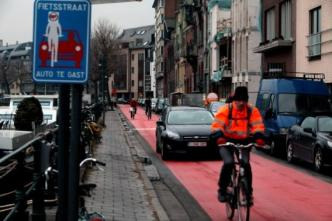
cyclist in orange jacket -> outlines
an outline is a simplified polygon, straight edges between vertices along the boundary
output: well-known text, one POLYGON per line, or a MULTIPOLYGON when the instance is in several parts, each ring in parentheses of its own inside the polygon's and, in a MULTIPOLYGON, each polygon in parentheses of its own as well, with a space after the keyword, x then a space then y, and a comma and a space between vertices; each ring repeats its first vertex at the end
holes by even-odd
MULTIPOLYGON (((264 126, 261 115, 258 109, 248 104, 248 91, 246 87, 237 87, 230 103, 221 107, 215 115, 215 119, 211 126, 211 138, 215 140, 217 144, 223 144, 227 141, 244 144, 249 142, 247 138, 252 137, 259 146, 264 146, 264 126)), ((224 147, 219 150, 224 162, 220 175, 218 185, 219 185, 218 194, 218 198, 220 202, 226 202, 226 189, 230 181, 232 170, 234 166, 234 156, 232 149, 224 148, 224 147)), ((249 160, 250 150, 242 150, 242 160, 244 164, 245 172, 248 180, 249 190, 252 195, 252 173, 249 160)))

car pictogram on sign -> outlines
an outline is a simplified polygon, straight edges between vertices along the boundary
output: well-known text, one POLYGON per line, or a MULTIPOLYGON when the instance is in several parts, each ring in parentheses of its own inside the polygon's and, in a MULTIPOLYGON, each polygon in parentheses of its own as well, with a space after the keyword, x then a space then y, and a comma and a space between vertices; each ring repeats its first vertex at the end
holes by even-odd
MULTIPOLYGON (((63 66, 67 67, 69 66, 77 68, 81 68, 81 63, 83 56, 83 45, 81 41, 80 37, 77 31, 73 30, 63 30, 63 35, 60 39, 58 47, 58 55, 57 60, 58 62, 63 61, 67 62, 72 60, 73 64, 63 63, 59 63, 59 66, 63 66)), ((39 45, 39 58, 41 61, 41 67, 46 67, 50 66, 50 64, 52 57, 51 51, 48 45, 47 37, 45 35, 39 45)))

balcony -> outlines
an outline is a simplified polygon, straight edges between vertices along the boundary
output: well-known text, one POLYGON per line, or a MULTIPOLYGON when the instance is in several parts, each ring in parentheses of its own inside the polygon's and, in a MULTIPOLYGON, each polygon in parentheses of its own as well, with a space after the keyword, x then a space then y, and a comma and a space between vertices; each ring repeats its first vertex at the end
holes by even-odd
POLYGON ((156 78, 157 79, 163 78, 164 74, 163 72, 158 72, 158 74, 157 72, 155 76, 156 78))
POLYGON ((321 55, 321 45, 322 41, 321 37, 322 37, 321 33, 317 33, 308 36, 308 58, 310 59, 318 57, 322 56, 321 55))
POLYGON ((257 47, 253 49, 253 52, 256 53, 262 53, 269 52, 276 49, 285 48, 291 48, 293 44, 294 41, 292 40, 286 40, 281 38, 277 38, 273 39, 270 41, 263 42, 257 47))

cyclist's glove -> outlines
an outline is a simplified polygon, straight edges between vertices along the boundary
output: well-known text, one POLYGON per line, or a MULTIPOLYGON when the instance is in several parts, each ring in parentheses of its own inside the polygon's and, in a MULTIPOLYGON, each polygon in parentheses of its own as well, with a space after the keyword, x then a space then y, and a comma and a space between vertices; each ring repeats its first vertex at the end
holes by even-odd
POLYGON ((217 140, 219 138, 223 137, 224 135, 222 131, 220 130, 216 130, 218 131, 213 131, 210 136, 211 139, 213 140, 217 140))
POLYGON ((254 142, 259 146, 264 146, 265 144, 265 138, 264 134, 263 134, 259 132, 258 132, 254 134, 253 137, 254 142))

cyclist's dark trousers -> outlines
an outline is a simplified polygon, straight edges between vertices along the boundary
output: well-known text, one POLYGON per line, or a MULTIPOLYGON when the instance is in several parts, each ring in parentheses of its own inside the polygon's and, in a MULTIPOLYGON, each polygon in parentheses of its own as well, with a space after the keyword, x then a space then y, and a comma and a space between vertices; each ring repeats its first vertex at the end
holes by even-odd
MULTIPOLYGON (((220 175, 218 185, 219 183, 219 190, 222 194, 226 192, 227 185, 228 186, 231 179, 231 174, 234 167, 234 159, 233 150, 228 148, 220 148, 219 152, 224 162, 220 175)), ((245 175, 246 175, 249 187, 249 190, 252 194, 252 172, 250 164, 250 150, 242 150, 242 160, 244 167, 245 171, 245 175)))
POLYGON ((146 115, 150 110, 151 112, 151 106, 146 106, 146 112, 145 110, 146 115))

